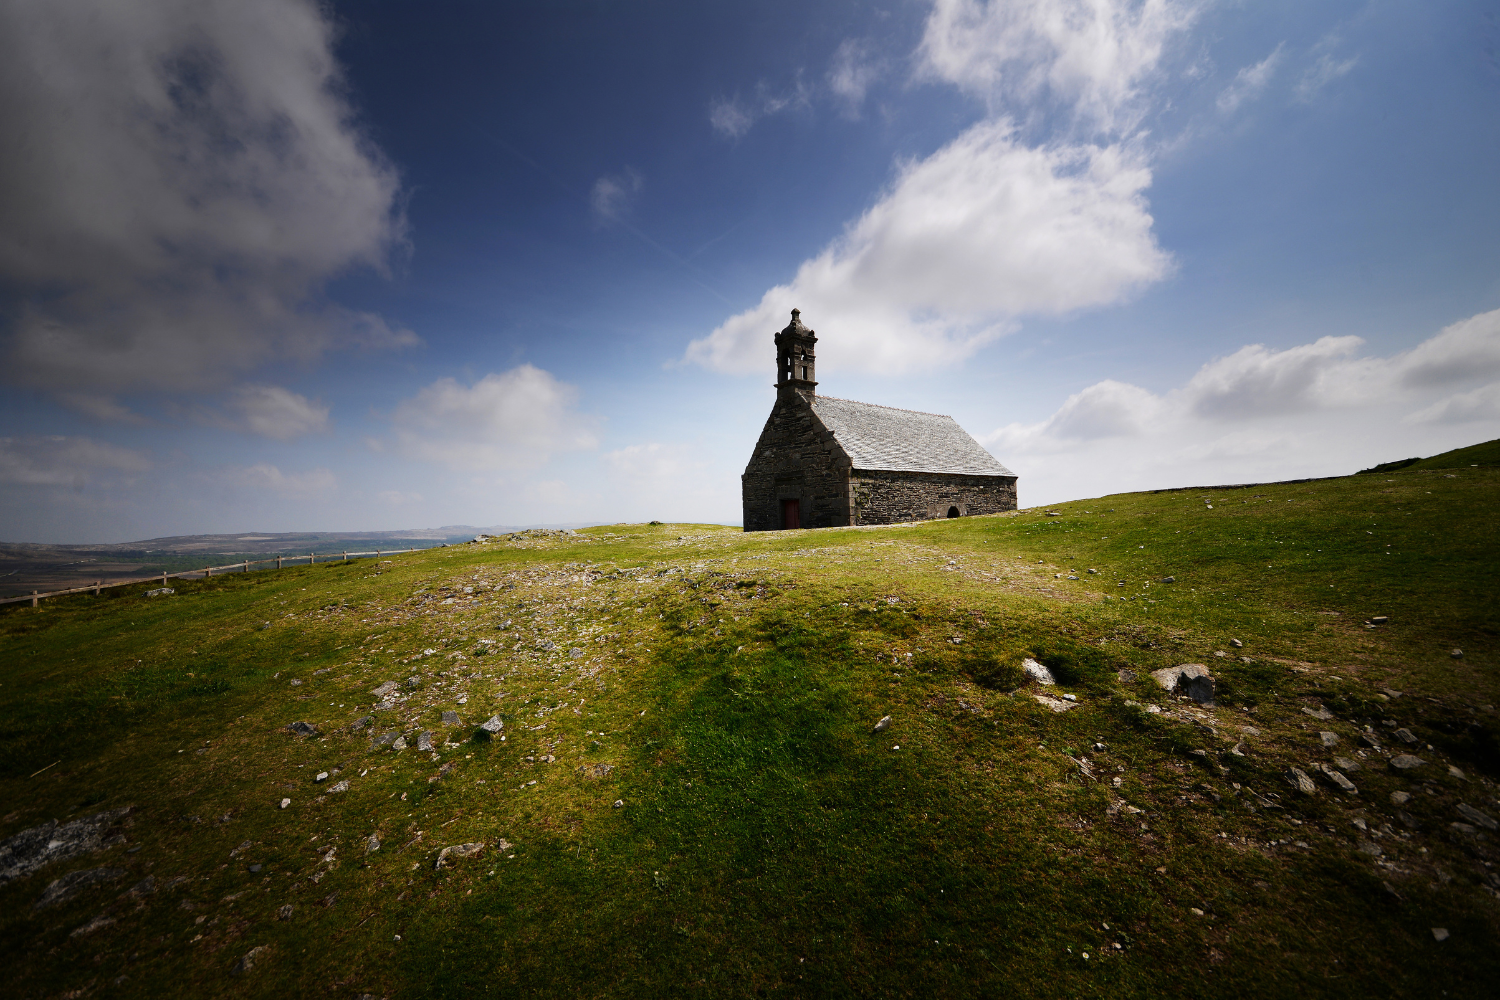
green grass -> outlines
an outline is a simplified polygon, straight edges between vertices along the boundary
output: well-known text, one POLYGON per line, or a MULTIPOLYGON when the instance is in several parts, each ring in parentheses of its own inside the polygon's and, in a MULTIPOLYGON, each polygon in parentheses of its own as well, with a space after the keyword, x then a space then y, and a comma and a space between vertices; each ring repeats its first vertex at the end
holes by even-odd
POLYGON ((424 552, 385 563, 332 564, 184 583, 165 600, 119 590, 0 613, 0 777, 8 805, 0 835, 130 805, 126 842, 0 886, 6 995, 373 996, 1489 996, 1496 976, 1496 834, 1452 829, 1460 802, 1498 816, 1494 570, 1499 472, 1455 467, 1242 489, 1121 495, 1004 516, 895 527, 753 534, 706 525, 633 525, 424 552), (1218 707, 1204 710, 1167 698, 1148 671, 1188 661, 1209 664, 1219 682, 1218 707), (1362 754, 1358 795, 1295 793, 1283 773, 1362 754), (53 878, 106 864, 128 875, 42 912, 30 905, 53 878), (1021 684, 1021 658, 1047 662, 1079 705, 1054 713, 1021 684), (1356 740, 1368 724, 1389 750, 1406 727, 1427 765, 1404 777, 1356 740), (371 712, 375 685, 418 677, 403 709, 371 712), (435 869, 438 849, 479 840, 483 852, 435 869), (505 741, 467 738, 492 713, 505 720, 505 741), (415 736, 429 730, 459 742, 419 755, 415 736), (400 729, 411 749, 371 749, 371 737, 400 729), (264 946, 251 973, 229 975, 240 955, 264 946), (137 899, 121 893, 150 874, 157 891, 137 899), (303 740, 282 728, 301 719, 321 732, 303 740), (458 709, 465 726, 441 727, 441 710, 458 709), (71 937, 100 913, 116 923, 71 937))

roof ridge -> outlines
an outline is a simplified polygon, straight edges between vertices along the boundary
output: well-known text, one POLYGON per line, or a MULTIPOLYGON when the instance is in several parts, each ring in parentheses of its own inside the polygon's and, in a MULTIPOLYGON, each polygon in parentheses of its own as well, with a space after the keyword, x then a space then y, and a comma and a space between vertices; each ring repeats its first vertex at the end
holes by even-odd
POLYGON ((952 415, 932 413, 927 411, 919 411, 865 402, 830 396, 823 394, 818 394, 813 399, 827 399, 836 401, 856 403, 860 405, 922 415, 942 417, 953 420, 952 415))

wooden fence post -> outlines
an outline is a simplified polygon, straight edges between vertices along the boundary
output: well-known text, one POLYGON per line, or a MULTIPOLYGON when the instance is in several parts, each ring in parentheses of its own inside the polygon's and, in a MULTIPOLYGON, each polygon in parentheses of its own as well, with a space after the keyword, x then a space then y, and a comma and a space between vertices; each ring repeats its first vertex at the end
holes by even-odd
POLYGON ((347 551, 343 551, 343 561, 347 561, 348 559, 348 555, 347 551))
POLYGON ((99 596, 101 587, 102 581, 96 581, 94 588, 94 596, 99 596))
POLYGON ((205 580, 211 576, 211 566, 205 566, 205 580))
POLYGON ((165 587, 167 583, 167 572, 163 569, 162 578, 162 586, 165 587))
POLYGON ((310 561, 310 565, 315 564, 315 553, 310 552, 309 557, 310 561))
POLYGON ((37 607, 39 599, 36 595, 40 592, 33 590, 32 594, 33 594, 31 605, 33 607, 37 607))
POLYGON ((282 567, 282 556, 278 554, 277 559, 277 568, 279 571, 282 567))
POLYGON ((244 563, 243 572, 248 573, 248 568, 249 562, 247 558, 244 563))

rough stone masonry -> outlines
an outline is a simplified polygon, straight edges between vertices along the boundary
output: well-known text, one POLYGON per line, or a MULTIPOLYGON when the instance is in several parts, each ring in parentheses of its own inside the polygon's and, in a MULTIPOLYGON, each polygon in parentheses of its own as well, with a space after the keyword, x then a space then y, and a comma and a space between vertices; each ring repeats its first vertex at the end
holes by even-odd
POLYGON ((816 393, 815 333, 802 324, 799 310, 792 310, 790 324, 776 335, 778 374, 777 399, 741 480, 745 531, 881 524, 1002 512, 1017 509, 1017 476, 995 459, 950 417, 821 396, 816 393))

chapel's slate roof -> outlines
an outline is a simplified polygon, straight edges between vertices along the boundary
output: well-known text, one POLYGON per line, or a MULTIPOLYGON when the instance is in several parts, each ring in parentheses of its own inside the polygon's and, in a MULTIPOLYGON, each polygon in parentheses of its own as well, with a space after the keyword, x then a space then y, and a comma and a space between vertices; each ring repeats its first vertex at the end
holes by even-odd
POLYGON ((815 412, 849 456, 855 469, 1003 476, 1015 475, 997 460, 949 416, 900 409, 818 395, 810 400, 815 412))

